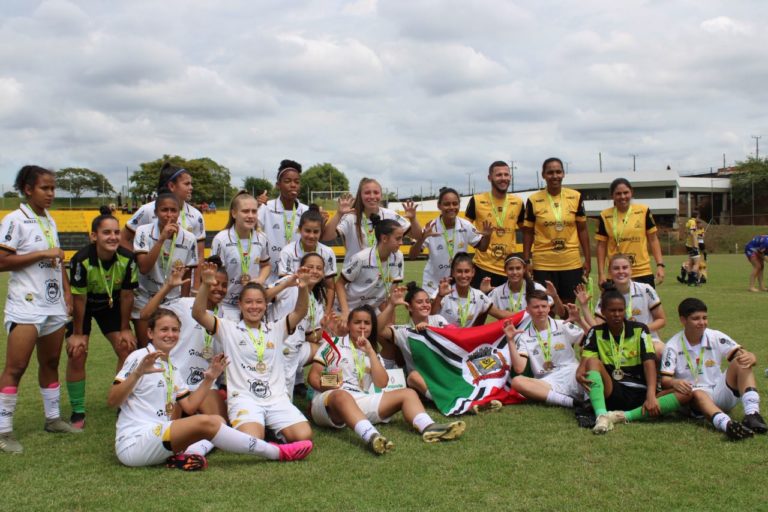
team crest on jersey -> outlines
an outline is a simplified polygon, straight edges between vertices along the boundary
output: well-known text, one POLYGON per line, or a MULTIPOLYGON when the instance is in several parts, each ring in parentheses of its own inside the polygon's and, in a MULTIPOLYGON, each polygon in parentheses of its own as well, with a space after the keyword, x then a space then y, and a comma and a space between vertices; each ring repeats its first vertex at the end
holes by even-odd
POLYGON ((711 359, 709 359, 705 361, 705 365, 708 369, 716 365, 715 361, 711 359))
POLYGON ((565 239, 558 238, 552 240, 553 247, 552 250, 556 252, 561 252, 565 250, 565 239))
POLYGON ((264 399, 271 396, 271 392, 268 381, 263 381, 259 379, 251 379, 248 381, 250 390, 256 397, 264 399))
POLYGON ((562 343, 558 343, 553 346, 554 350, 559 351, 564 349, 565 347, 566 346, 562 343))
POLYGON ((54 304, 60 301, 61 292, 59 283, 55 280, 52 279, 45 282, 45 298, 47 303, 54 304))
POLYGON ((187 384, 192 385, 196 385, 203 381, 204 377, 204 369, 197 367, 190 367, 190 373, 187 379, 187 384))
POLYGON ((497 378, 504 376, 509 370, 509 365, 501 352, 489 346, 479 347, 475 352, 468 355, 466 364, 473 378, 473 385, 483 380, 497 378))

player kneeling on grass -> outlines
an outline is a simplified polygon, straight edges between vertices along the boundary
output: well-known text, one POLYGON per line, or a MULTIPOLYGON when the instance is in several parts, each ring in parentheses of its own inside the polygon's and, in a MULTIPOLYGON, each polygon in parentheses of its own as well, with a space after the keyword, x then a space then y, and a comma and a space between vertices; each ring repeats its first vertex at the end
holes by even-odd
POLYGON ((656 391, 657 377, 656 358, 649 330, 644 324, 625 319, 626 302, 621 292, 610 288, 602 294, 601 301, 602 306, 601 313, 606 322, 592 328, 586 336, 581 361, 575 377, 588 392, 597 420, 593 430, 594 434, 603 434, 613 429, 614 424, 635 421, 665 414, 679 409, 681 403, 687 403, 691 396, 670 390, 664 391, 657 398, 656 391))
POLYGON ((574 323, 579 317, 578 311, 574 305, 568 304, 571 314, 567 321, 555 320, 549 316, 550 309, 549 298, 545 291, 535 290, 526 296, 527 310, 532 320, 527 329, 523 331, 516 330, 512 321, 505 322, 504 331, 508 338, 513 368, 516 374, 522 374, 529 362, 534 377, 518 375, 512 379, 511 384, 513 389, 528 399, 566 407, 573 407, 575 400, 581 401, 585 398, 583 389, 575 378, 578 361, 573 347, 581 342, 585 331, 574 323))
POLYGON ((756 355, 745 350, 725 333, 708 328, 707 305, 697 298, 685 298, 677 308, 683 329, 667 342, 662 360, 662 387, 691 395, 691 407, 711 421, 716 429, 722 431, 731 439, 738 440, 750 437, 755 433, 768 433, 768 427, 759 413, 759 397, 752 368, 756 365, 756 355), (737 403, 740 397, 746 414, 742 423, 734 421, 723 411, 730 411, 737 403), (725 372, 720 370, 724 358, 729 363, 725 372))
POLYGON ((145 466, 158 464, 167 460, 168 466, 188 470, 203 469, 208 465, 205 457, 199 453, 200 441, 209 440, 214 446, 226 451, 260 456, 275 460, 295 460, 297 452, 310 453, 300 444, 276 446, 226 426, 223 418, 217 415, 196 415, 180 419, 180 408, 187 414, 195 414, 216 378, 221 374, 226 364, 226 358, 222 353, 214 356, 201 384, 194 392, 190 393, 181 379, 169 355, 178 341, 181 326, 178 317, 169 310, 160 308, 149 320, 148 337, 150 341, 147 347, 132 352, 116 377, 108 397, 108 405, 120 408, 116 429, 115 449, 120 462, 128 466, 145 466))
MULTIPOLYGON (((406 421, 410 422, 422 435, 424 441, 430 443, 459 438, 466 428, 463 420, 445 424, 436 424, 426 412, 416 392, 411 389, 402 389, 376 393, 367 392, 372 384, 383 389, 388 383, 388 374, 371 343, 376 331, 376 314, 371 306, 363 305, 352 310, 347 320, 348 335, 335 339, 333 346, 326 341, 319 348, 308 377, 309 384, 319 392, 311 401, 311 417, 318 426, 341 428, 349 425, 376 454, 383 454, 393 449, 393 443, 380 434, 372 423, 388 422, 391 416, 401 410, 406 421)), ((341 329, 341 322, 336 322, 336 333, 341 329)))

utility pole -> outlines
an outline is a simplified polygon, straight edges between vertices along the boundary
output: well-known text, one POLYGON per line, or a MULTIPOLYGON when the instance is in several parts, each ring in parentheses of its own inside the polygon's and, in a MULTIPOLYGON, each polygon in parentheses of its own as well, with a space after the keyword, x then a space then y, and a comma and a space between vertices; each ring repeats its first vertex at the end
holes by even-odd
POLYGON ((755 139, 756 148, 755 153, 755 157, 758 161, 759 159, 759 139, 763 136, 759 135, 758 136, 752 135, 751 138, 755 139))
POLYGON ((632 155, 633 161, 633 172, 636 172, 636 157, 639 155, 635 154, 630 154, 631 157, 632 155))
POLYGON ((599 159, 599 171, 601 174, 603 170, 602 159, 602 153, 600 152, 598 153, 599 159))
POLYGON ((514 173, 516 169, 515 162, 516 161, 512 160, 510 162, 510 191, 513 192, 515 191, 514 178, 514 173))
POLYGON ((467 172, 466 174, 468 179, 467 185, 468 183, 467 193, 468 197, 472 195, 471 190, 471 178, 472 174, 471 172, 467 172))

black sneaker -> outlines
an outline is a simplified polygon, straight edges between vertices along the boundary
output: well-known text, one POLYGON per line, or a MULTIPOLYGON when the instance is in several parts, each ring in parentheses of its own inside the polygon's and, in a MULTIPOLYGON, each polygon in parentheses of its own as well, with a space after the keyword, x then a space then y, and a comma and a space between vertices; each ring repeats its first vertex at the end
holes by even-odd
POLYGON ((574 411, 575 417, 580 428, 587 428, 591 429, 595 426, 596 418, 594 411, 589 401, 579 400, 574 399, 574 411))
POLYGON ((726 436, 731 440, 735 441, 742 440, 750 438, 754 436, 754 432, 743 424, 733 420, 731 420, 726 427, 726 436))
POLYGON ((677 281, 682 284, 685 284, 686 282, 685 278, 681 277, 682 276, 677 276, 677 281))
POLYGON ((180 453, 168 458, 166 462, 166 467, 178 469, 185 471, 197 471, 207 468, 207 461, 205 457, 198 454, 180 453))
POLYGON ((759 413, 751 413, 753 414, 746 415, 742 421, 743 425, 755 433, 760 434, 765 434, 768 430, 768 425, 766 425, 765 421, 759 413))

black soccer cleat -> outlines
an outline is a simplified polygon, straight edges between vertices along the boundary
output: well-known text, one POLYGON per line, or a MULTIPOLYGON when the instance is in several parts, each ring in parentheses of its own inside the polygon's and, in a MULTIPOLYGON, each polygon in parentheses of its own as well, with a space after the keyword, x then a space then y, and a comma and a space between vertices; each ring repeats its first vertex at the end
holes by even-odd
POLYGON ((754 436, 754 432, 743 424, 733 420, 728 422, 726 429, 726 435, 730 440, 737 441, 746 439, 750 438, 754 436))
POLYGON ((768 426, 765 421, 759 413, 753 413, 745 416, 742 422, 744 426, 745 426, 755 433, 760 434, 765 434, 768 430, 768 426))

